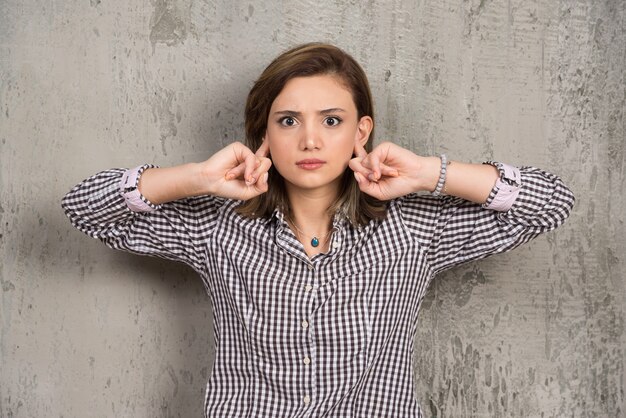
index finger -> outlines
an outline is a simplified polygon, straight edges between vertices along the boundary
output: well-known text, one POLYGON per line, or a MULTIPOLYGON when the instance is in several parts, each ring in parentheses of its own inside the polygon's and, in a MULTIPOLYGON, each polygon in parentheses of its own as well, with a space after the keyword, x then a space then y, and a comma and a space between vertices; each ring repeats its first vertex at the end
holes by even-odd
POLYGON ((362 159, 368 156, 367 152, 363 146, 360 142, 361 141, 355 141, 354 153, 357 157, 362 159))
POLYGON ((256 157, 262 158, 267 157, 269 154, 269 146, 268 141, 264 138, 262 143, 255 153, 256 157))

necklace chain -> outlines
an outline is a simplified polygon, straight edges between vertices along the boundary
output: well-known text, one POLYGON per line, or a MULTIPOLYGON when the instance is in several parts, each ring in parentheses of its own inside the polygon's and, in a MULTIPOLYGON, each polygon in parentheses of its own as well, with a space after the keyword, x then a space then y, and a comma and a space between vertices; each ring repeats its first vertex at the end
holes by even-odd
MULTIPOLYGON (((311 240, 310 243, 312 247, 318 247, 322 241, 325 242, 333 230, 331 228, 321 239, 314 235, 311 240)), ((293 225, 300 236, 306 238, 307 236, 297 225, 291 218, 292 217, 287 217, 288 221, 293 225)))

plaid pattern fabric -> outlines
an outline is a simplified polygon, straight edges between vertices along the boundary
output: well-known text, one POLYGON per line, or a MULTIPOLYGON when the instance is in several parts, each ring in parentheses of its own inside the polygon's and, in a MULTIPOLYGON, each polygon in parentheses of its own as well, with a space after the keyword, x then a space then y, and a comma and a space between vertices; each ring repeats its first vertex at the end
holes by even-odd
MULTIPOLYGON (((233 211, 239 202, 206 196, 166 203, 150 214, 129 211, 118 188, 124 169, 113 169, 99 173, 76 186, 63 198, 63 207, 75 227, 113 248, 185 262, 194 268, 202 278, 214 306, 215 364, 206 389, 205 417, 419 417, 423 416, 414 392, 412 366, 415 333, 420 305, 433 275, 456 265, 511 249, 563 223, 573 206, 573 195, 556 176, 531 167, 520 168, 521 190, 512 207, 507 212, 496 212, 460 199, 412 194, 389 202, 387 218, 356 229, 340 215, 335 216, 329 252, 309 259, 279 211, 270 219, 244 219, 233 211)), ((490 201, 499 192, 495 186, 490 201)))

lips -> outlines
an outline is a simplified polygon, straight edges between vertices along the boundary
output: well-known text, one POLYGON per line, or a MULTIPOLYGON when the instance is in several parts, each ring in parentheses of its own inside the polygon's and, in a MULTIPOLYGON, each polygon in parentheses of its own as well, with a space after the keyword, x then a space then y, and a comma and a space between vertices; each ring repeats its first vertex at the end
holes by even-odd
POLYGON ((305 159, 296 162, 297 166, 303 169, 309 170, 313 170, 318 168, 322 166, 322 165, 326 163, 325 161, 318 159, 305 159))

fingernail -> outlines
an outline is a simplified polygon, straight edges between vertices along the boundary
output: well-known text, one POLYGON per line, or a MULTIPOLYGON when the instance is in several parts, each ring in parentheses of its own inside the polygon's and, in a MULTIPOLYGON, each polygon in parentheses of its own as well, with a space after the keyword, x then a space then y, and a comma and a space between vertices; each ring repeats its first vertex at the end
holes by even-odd
POLYGON ((251 185, 255 183, 255 178, 251 176, 252 177, 250 177, 246 180, 246 184, 249 185, 251 185))
POLYGON ((361 181, 359 173, 355 172, 354 171, 354 176, 357 182, 357 183, 361 183, 361 181))
POLYGON ((262 178, 263 183, 267 183, 269 174, 267 172, 263 174, 262 178))
POLYGON ((370 173, 369 175, 368 173, 368 178, 369 180, 374 182, 376 181, 376 177, 374 173, 370 173))

